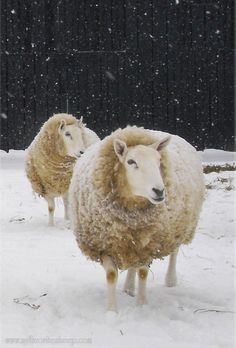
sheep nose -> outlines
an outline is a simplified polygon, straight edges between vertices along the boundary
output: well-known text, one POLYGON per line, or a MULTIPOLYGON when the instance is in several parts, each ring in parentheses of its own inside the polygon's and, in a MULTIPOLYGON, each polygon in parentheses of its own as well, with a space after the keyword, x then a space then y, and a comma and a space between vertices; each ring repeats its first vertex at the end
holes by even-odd
POLYGON ((83 153, 84 155, 84 151, 80 151, 81 156, 83 153))
POLYGON ((163 197, 164 193, 164 189, 160 190, 156 188, 152 188, 152 190, 156 195, 158 197, 163 197))

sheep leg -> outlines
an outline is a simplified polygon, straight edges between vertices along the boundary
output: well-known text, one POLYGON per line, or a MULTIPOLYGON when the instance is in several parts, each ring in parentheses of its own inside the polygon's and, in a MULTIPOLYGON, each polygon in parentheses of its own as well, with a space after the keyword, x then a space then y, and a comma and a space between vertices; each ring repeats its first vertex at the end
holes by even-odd
POLYGON ((117 268, 113 261, 112 261, 111 257, 107 256, 103 256, 102 259, 102 264, 106 272, 107 286, 108 290, 107 309, 108 311, 112 311, 117 312, 116 290, 116 286, 118 277, 118 273, 117 268))
POLYGON ((170 253, 169 264, 166 276, 165 281, 167 287, 172 287, 177 285, 176 265, 176 264, 178 252, 178 249, 176 249, 171 255, 170 253))
POLYGON ((135 283, 136 269, 134 268, 129 268, 127 272, 127 274, 123 290, 126 293, 131 296, 134 296, 135 294, 135 283))
POLYGON ((69 205, 68 192, 66 192, 66 193, 62 195, 62 197, 64 205, 64 219, 69 220, 69 205))
POLYGON ((49 217, 48 224, 49 226, 53 226, 54 224, 54 217, 55 205, 54 198, 53 198, 49 196, 44 196, 44 197, 48 204, 48 209, 49 217))
POLYGON ((142 305, 147 304, 146 288, 147 278, 149 269, 147 266, 143 266, 137 269, 139 270, 137 271, 138 275, 138 288, 137 301, 138 305, 142 305))

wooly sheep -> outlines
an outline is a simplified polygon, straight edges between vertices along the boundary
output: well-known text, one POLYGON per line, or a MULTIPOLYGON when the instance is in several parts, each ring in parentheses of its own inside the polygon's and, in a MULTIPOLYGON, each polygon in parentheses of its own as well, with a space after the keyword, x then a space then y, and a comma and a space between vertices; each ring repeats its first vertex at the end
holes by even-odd
POLYGON ((79 246, 83 253, 92 260, 101 262, 106 272, 108 291, 108 298, 107 309, 113 311, 117 309, 115 292, 118 274, 117 269, 129 269, 124 290, 133 296, 135 271, 137 271, 139 281, 138 294, 138 304, 146 304, 146 282, 149 266, 154 259, 170 255, 169 267, 166 278, 166 284, 173 287, 176 283, 176 273, 175 268, 177 252, 180 245, 189 243, 193 238, 202 205, 204 194, 204 186, 202 166, 195 149, 183 139, 175 135, 133 127, 127 127, 116 131, 97 144, 93 145, 77 163, 73 175, 70 188, 70 199, 73 229, 79 246))
POLYGON ((63 198, 65 213, 65 218, 68 219, 68 190, 73 170, 76 160, 90 145, 99 140, 98 136, 91 130, 82 123, 82 117, 79 121, 71 115, 62 113, 54 115, 45 122, 40 131, 27 150, 25 166, 26 173, 34 191, 45 199, 48 203, 49 219, 49 225, 53 225, 55 205, 54 198, 60 196, 63 198))

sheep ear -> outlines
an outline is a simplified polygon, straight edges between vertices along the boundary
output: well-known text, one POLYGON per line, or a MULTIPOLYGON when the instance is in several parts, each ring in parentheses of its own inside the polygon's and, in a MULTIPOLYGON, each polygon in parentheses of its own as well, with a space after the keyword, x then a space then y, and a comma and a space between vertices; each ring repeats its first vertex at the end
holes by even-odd
POLYGON ((171 136, 169 135, 167 136, 160 141, 158 141, 151 145, 151 148, 152 146, 155 150, 160 151, 168 145, 171 139, 171 136))
POLYGON ((66 124, 65 120, 61 120, 58 130, 59 134, 62 132, 66 124))
POLYGON ((81 118, 77 121, 78 123, 78 127, 80 127, 80 128, 84 126, 86 126, 83 122, 83 116, 81 116, 81 118))
POLYGON ((120 161, 121 162, 123 162, 125 156, 127 152, 127 147, 126 143, 118 139, 115 139, 113 143, 114 149, 116 154, 120 161))

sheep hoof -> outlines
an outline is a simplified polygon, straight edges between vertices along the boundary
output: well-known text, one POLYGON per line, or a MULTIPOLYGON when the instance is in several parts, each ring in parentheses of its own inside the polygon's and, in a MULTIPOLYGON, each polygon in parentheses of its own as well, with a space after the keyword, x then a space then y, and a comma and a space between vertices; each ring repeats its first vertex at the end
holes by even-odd
POLYGON ((135 293, 133 289, 124 289, 123 291, 128 295, 132 297, 135 297, 135 293))
POLYGON ((107 311, 105 314, 105 320, 107 325, 113 325, 117 323, 118 313, 117 311, 107 311))
POLYGON ((48 226, 54 226, 54 218, 50 216, 49 215, 48 222, 48 226))
POLYGON ((107 308, 107 316, 112 316, 117 314, 118 313, 117 306, 113 305, 108 305, 107 308))
POLYGON ((67 229, 71 229, 71 222, 67 220, 66 222, 65 220, 65 228, 67 229))
POLYGON ((146 298, 138 298, 137 301, 137 305, 139 306, 143 306, 148 304, 148 303, 146 298))
POLYGON ((172 277, 167 276, 165 282, 166 286, 169 287, 173 287, 177 285, 177 278, 176 276, 172 276, 172 277))

